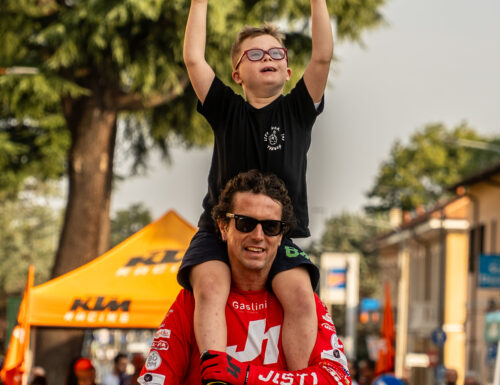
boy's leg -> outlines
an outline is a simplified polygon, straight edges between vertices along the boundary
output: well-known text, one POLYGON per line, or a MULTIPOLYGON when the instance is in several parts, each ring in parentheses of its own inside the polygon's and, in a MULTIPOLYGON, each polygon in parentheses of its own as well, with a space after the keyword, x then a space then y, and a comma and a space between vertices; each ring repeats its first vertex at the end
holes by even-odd
POLYGON ((283 271, 277 274, 272 281, 272 287, 284 310, 284 319, 282 333, 282 344, 287 364, 288 370, 297 370, 306 368, 316 341, 318 326, 315 299, 308 270, 304 267, 297 267, 292 269, 283 271))
POLYGON ((195 299, 194 320, 194 327, 195 335, 200 352, 210 349, 212 350, 225 351, 227 343, 227 330, 225 314, 225 308, 230 289, 231 282, 230 271, 227 264, 218 260, 211 260, 192 267, 190 273, 190 281, 195 299))
POLYGON ((225 308, 231 285, 230 269, 228 264, 227 249, 224 243, 218 238, 214 232, 203 230, 199 230, 193 237, 182 261, 177 277, 179 284, 188 290, 192 291, 195 299, 194 320, 194 331, 200 352, 209 349, 225 351, 227 340, 227 331, 225 315, 225 308))

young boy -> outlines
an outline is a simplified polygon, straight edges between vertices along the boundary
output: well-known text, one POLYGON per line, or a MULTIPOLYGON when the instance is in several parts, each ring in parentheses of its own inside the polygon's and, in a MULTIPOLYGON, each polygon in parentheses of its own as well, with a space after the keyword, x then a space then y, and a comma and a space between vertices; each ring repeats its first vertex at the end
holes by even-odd
MULTIPOLYGON (((203 201, 204 211, 200 218, 198 232, 193 238, 183 260, 177 279, 183 287, 192 288, 195 299, 194 326, 196 338, 200 351, 211 350, 225 351, 227 330, 225 318, 225 307, 231 284, 230 273, 225 247, 217 237, 211 218, 211 211, 227 181, 242 171, 253 169, 275 173, 285 182, 293 203, 297 224, 288 237, 309 237, 306 186, 306 171, 307 153, 311 139, 311 130, 317 115, 323 110, 323 97, 333 51, 333 36, 325 0, 311 0, 312 34, 312 48, 311 59, 301 79, 289 95, 283 96, 282 91, 291 74, 286 50, 282 42, 283 35, 273 26, 266 25, 260 28, 245 27, 240 33, 231 51, 233 70, 232 79, 244 89, 246 101, 221 82, 205 59, 207 0, 192 0, 185 33, 184 59, 193 88, 199 100, 198 111, 203 114, 213 128, 215 140, 213 157, 208 179, 208 192, 203 201)), ((272 288, 282 305, 284 312, 282 343, 289 371, 308 367, 308 359, 316 340, 317 322, 313 292, 319 278, 319 272, 306 255, 288 239, 284 239, 270 275, 272 288)), ((252 226, 252 218, 235 217, 236 224, 242 232, 257 231, 256 237, 272 237, 277 235, 259 226, 252 226)), ((258 255, 266 243, 256 239, 255 245, 241 245, 250 253, 258 255)))

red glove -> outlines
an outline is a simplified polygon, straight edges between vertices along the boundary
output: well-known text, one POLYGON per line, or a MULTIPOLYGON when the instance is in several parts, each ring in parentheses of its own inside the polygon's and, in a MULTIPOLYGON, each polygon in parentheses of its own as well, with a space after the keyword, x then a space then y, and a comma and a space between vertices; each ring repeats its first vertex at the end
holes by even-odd
POLYGON ((237 385, 252 385, 287 384, 294 385, 298 384, 305 385, 350 385, 351 381, 349 373, 337 363, 333 363, 328 360, 323 360, 316 364, 302 370, 293 371, 289 371, 273 369, 263 366, 244 364, 223 352, 213 351, 209 350, 204 352, 201 357, 201 375, 204 385, 218 384, 237 385))
POLYGON ((249 364, 244 364, 223 352, 209 350, 203 352, 201 356, 201 374, 204 385, 214 384, 241 385, 246 385, 248 380, 249 370, 249 364))

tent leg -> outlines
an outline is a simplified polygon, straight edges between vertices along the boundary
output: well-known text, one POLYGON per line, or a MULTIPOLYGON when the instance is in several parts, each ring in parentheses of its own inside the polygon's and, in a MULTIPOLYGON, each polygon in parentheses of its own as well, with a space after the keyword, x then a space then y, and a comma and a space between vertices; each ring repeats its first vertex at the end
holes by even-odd
POLYGON ((35 346, 36 342, 36 328, 32 327, 31 326, 30 335, 29 347, 26 359, 26 371, 24 374, 23 378, 22 385, 27 385, 32 372, 34 359, 35 346))

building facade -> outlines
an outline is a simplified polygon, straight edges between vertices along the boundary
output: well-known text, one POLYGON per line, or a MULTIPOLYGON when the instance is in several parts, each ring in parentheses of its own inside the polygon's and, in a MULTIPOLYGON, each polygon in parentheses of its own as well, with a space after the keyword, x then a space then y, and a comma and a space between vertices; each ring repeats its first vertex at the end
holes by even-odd
POLYGON ((434 384, 444 368, 455 368, 459 376, 457 384, 461 384, 466 374, 474 373, 482 384, 493 384, 495 343, 485 338, 486 316, 500 310, 500 184, 500 163, 464 179, 449 189, 457 193, 456 197, 429 210, 417 213, 411 218, 406 218, 390 232, 375 239, 373 244, 379 257, 382 282, 389 281, 392 286, 392 303, 396 304, 396 376, 408 378, 410 385, 434 384))
POLYGON ((471 203, 468 212, 468 220, 470 225, 469 242, 467 308, 466 337, 466 367, 468 371, 477 373, 482 383, 488 384, 493 382, 494 360, 491 353, 496 344, 485 340, 485 319, 487 314, 500 310, 500 228, 498 223, 500 219, 500 162, 461 181, 452 187, 458 194, 469 198, 471 203))
POLYGON ((435 383, 436 370, 440 365, 457 368, 460 383, 464 376, 465 338, 464 326, 466 319, 465 311, 467 296, 466 286, 467 278, 468 238, 469 225, 466 218, 469 201, 468 197, 459 197, 405 221, 393 231, 378 238, 375 243, 379 257, 381 282, 390 282, 393 288, 391 301, 396 304, 396 355, 395 370, 397 376, 407 378, 410 385, 435 383))

